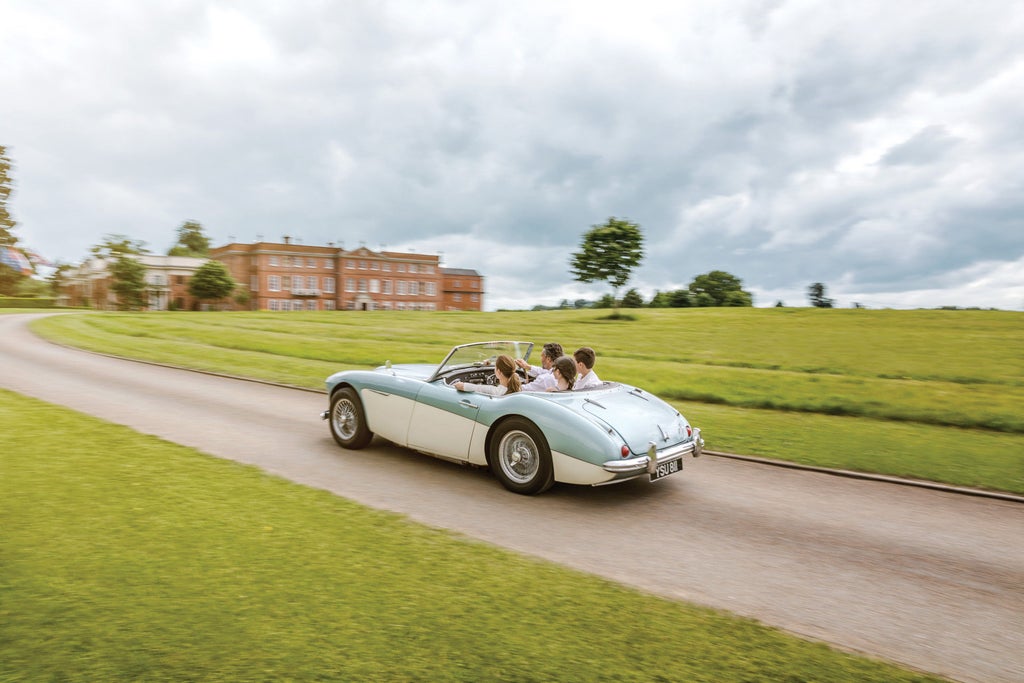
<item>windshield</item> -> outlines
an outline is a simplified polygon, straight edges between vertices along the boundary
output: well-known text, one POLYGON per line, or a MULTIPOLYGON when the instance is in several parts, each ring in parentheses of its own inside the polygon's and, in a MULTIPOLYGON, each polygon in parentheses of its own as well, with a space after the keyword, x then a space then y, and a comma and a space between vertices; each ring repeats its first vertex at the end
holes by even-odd
POLYGON ((439 377, 451 370, 469 367, 493 365, 499 355, 508 355, 515 359, 522 359, 527 362, 534 343, 530 342, 504 341, 491 341, 464 345, 455 347, 448 355, 438 368, 431 379, 439 377))

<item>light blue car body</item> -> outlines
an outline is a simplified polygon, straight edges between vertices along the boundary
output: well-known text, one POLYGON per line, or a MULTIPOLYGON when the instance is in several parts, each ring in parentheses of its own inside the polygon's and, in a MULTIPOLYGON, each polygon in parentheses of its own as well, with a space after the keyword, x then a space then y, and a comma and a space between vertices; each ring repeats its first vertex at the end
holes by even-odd
POLYGON ((681 470, 683 455, 699 456, 704 445, 700 433, 673 406, 639 388, 616 382, 604 382, 601 386, 575 391, 545 392, 519 392, 497 396, 456 390, 454 380, 485 382, 493 373, 493 359, 502 351, 527 361, 533 344, 526 342, 488 342, 456 346, 440 365, 415 364, 382 366, 372 370, 351 370, 333 374, 325 381, 330 403, 338 390, 351 387, 358 395, 368 430, 397 444, 441 458, 483 466, 491 465, 495 434, 501 434, 500 425, 512 418, 528 421, 540 431, 550 451, 555 482, 598 486, 644 476, 653 479, 681 470))

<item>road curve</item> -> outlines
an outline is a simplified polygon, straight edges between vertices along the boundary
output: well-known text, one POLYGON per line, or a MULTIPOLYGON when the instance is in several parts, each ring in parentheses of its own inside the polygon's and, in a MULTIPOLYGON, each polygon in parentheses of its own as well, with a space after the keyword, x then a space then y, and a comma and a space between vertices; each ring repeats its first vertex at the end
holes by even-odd
POLYGON ((378 441, 362 452, 337 449, 318 413, 327 406, 324 395, 138 363, 68 349, 41 341, 25 328, 32 314, 0 315, 0 387, 49 401, 222 457, 255 465, 282 477, 376 507, 661 595, 721 608, 812 638, 963 681, 1022 683, 1024 672, 1024 505, 718 458, 687 461, 685 471, 654 484, 642 481, 601 488, 559 486, 533 499, 508 493, 486 472, 436 460, 378 441))

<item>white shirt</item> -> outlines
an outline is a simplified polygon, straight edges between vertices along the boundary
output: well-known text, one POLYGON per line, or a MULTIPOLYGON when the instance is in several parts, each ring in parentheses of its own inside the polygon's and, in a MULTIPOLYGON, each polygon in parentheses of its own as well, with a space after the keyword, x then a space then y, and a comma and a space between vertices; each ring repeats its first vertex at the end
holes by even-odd
POLYGON ((538 369, 536 379, 528 383, 524 384, 521 388, 522 391, 531 391, 540 392, 547 391, 552 388, 557 390, 558 386, 557 380, 550 370, 538 369))
POLYGON ((578 390, 602 385, 602 381, 598 377, 592 369, 586 375, 582 375, 578 377, 574 385, 573 390, 578 390))
POLYGON ((461 391, 475 392, 495 396, 500 396, 507 393, 507 387, 499 384, 497 385, 487 385, 464 383, 461 391))

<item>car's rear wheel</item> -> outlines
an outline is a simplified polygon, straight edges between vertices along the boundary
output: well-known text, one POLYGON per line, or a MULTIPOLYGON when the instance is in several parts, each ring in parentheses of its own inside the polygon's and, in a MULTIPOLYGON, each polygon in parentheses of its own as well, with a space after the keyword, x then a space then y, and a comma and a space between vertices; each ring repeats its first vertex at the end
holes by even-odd
POLYGON ((369 444, 372 439, 373 435, 367 426, 361 401, 356 391, 348 386, 337 391, 332 395, 329 418, 330 429, 333 437, 340 446, 349 449, 360 449, 369 444))
POLYGON ((532 422, 521 418, 510 418, 500 425, 491 441, 490 450, 490 466, 492 471, 502 484, 510 491, 526 495, 538 494, 548 489, 554 482, 552 461, 549 447, 542 433, 532 422))

